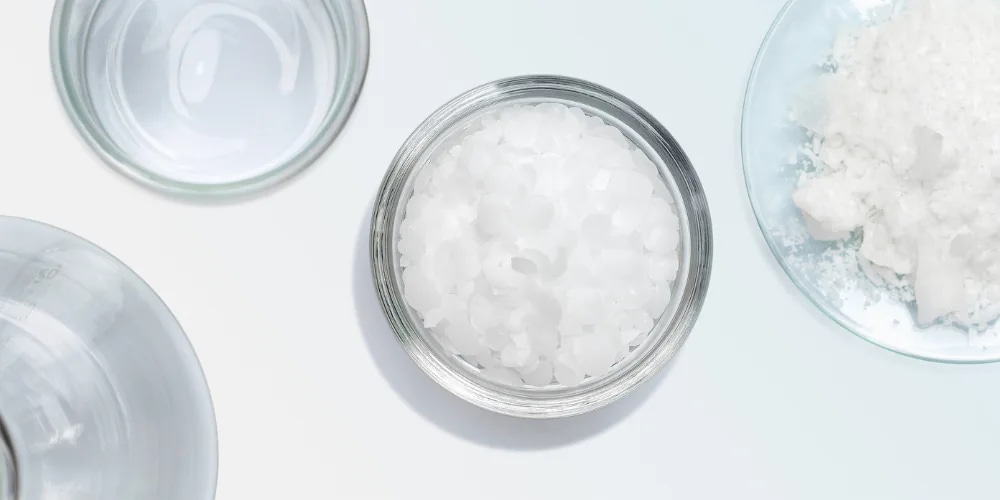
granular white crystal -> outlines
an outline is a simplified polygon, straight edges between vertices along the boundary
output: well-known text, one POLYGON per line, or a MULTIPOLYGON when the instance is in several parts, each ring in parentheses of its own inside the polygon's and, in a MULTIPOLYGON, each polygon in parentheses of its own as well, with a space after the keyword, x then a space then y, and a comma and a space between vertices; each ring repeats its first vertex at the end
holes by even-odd
POLYGON ((483 377, 503 385, 542 387, 554 384, 571 387, 608 373, 643 342, 668 307, 679 270, 680 223, 669 192, 654 163, 618 129, 579 109, 555 103, 507 106, 478 120, 458 137, 457 145, 437 155, 416 175, 400 229, 398 245, 405 301, 446 348, 481 370, 483 377))
MULTIPOLYGON (((862 237, 859 253, 862 269, 879 284, 901 283, 904 295, 916 298, 918 322, 925 325, 940 320, 968 326, 984 325, 1000 315, 1000 89, 1000 65, 996 62, 1000 49, 1000 4, 993 0, 910 0, 892 19, 843 34, 837 41, 829 62, 830 72, 806 93, 792 115, 813 134, 809 151, 819 170, 804 177, 793 197, 811 234, 818 240, 846 240, 855 235, 862 237)), ((655 237, 646 245, 656 249, 668 244, 655 237)))

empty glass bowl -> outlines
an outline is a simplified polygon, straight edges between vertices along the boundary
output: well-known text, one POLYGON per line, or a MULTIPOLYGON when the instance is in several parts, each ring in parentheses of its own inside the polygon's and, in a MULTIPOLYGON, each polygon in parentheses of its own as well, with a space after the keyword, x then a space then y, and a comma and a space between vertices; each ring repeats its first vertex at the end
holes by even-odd
POLYGON ((344 124, 360 92, 368 61, 368 26, 363 0, 58 0, 53 17, 51 56, 57 87, 73 123, 91 147, 112 166, 134 180, 169 194, 210 195, 242 194, 266 188, 288 178, 312 163, 329 145, 344 124))
POLYGON ((214 499, 217 467, 216 424, 209 391, 197 359, 178 322, 149 286, 119 261, 88 242, 56 228, 23 219, 0 217, 0 500, 103 499, 207 500, 214 499))
POLYGON ((677 352, 692 328, 706 295, 712 259, 712 237, 710 216, 704 193, 694 170, 685 154, 663 126, 636 104, 610 90, 582 80, 555 76, 524 76, 500 80, 475 88, 447 103, 425 120, 402 146, 380 188, 374 212, 371 239, 373 272, 381 303, 393 329, 408 354, 433 380, 463 399, 491 411, 519 417, 544 418, 569 416, 600 408, 628 394, 653 375, 677 352), (603 377, 587 379, 580 387, 521 388, 493 382, 463 358, 448 353, 403 299, 398 243, 400 225, 416 174, 443 148, 449 148, 475 120, 507 105, 552 102, 576 107, 617 127, 655 163, 666 186, 675 201, 681 226, 680 267, 668 308, 646 340, 603 377))
POLYGON ((797 149, 808 139, 801 128, 789 122, 788 115, 794 101, 824 70, 821 66, 841 30, 867 22, 878 21, 893 13, 904 2, 884 0, 791 0, 782 10, 762 45, 751 76, 743 110, 742 143, 744 173, 750 200, 759 225, 769 247, 786 273, 811 302, 840 325, 866 340, 896 352, 923 359, 952 362, 983 362, 1000 360, 1000 339, 995 332, 971 335, 963 329, 942 324, 922 328, 915 324, 913 304, 900 301, 873 284, 856 265, 830 265, 839 257, 832 244, 814 241, 807 232, 802 217, 792 201, 792 193, 796 188, 802 166, 789 161, 797 157, 797 149))

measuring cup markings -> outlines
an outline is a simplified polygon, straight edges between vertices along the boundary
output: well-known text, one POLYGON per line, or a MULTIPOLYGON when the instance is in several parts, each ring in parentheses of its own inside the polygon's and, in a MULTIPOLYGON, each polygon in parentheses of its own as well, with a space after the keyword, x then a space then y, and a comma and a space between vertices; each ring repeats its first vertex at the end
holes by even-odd
MULTIPOLYGON (((0 310, 0 316, 21 320, 27 319, 33 312, 37 306, 37 300, 51 285, 54 279, 62 273, 62 266, 58 264, 52 266, 39 259, 33 259, 26 268, 30 269, 30 265, 36 263, 41 266, 33 272, 19 273, 11 283, 4 290, 3 297, 17 297, 21 300, 16 301, 18 313, 13 315, 9 310, 0 310), (26 275, 30 276, 27 283, 23 283, 21 277, 26 275)), ((10 300, 4 302, 4 308, 9 309, 10 300)))

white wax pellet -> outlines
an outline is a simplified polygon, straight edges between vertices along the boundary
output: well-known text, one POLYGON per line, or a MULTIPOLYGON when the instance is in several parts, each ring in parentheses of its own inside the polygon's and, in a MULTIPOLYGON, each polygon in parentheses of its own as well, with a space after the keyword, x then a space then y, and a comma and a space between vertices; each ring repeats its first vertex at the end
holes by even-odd
POLYGON ((654 290, 651 296, 644 306, 645 310, 655 319, 659 319, 663 314, 670 302, 672 297, 671 289, 668 285, 658 284, 654 286, 654 290))
POLYGON ((451 255, 454 259, 454 263, 458 276, 464 278, 463 282, 468 283, 468 278, 473 278, 479 274, 481 270, 481 259, 479 253, 480 249, 476 244, 468 240, 463 239, 453 241, 451 249, 451 255))
POLYGON ((436 286, 426 274, 416 267, 411 267, 404 270, 403 275, 404 290, 405 300, 415 309, 419 312, 424 313, 428 312, 438 304, 440 300, 440 293, 436 286))
POLYGON ((602 125, 598 127, 594 134, 607 138, 620 148, 619 150, 627 152, 631 145, 629 141, 618 128, 607 125, 602 125))
POLYGON ((489 143, 495 145, 502 139, 503 133, 503 124, 496 116, 488 115, 483 118, 481 122, 481 128, 479 132, 484 140, 489 143))
POLYGON ((637 171, 631 170, 617 170, 608 182, 608 190, 617 197, 634 201, 644 201, 649 198, 652 193, 652 184, 648 178, 637 171))
POLYGON ((657 255, 649 257, 648 274, 651 280, 655 283, 664 283, 673 281, 677 275, 679 267, 679 260, 677 255, 673 254, 657 255))
POLYGON ((585 376, 584 369, 574 357, 568 354, 560 353, 554 363, 554 377, 558 383, 567 387, 573 387, 577 386, 584 380, 585 376))
POLYGON ((512 267, 512 259, 514 255, 500 247, 496 247, 489 250, 484 259, 482 265, 482 271, 488 282, 493 286, 500 289, 511 289, 519 287, 524 283, 526 279, 525 275, 515 271, 512 267))
POLYGON ((518 331, 510 336, 511 342, 501 351, 500 355, 501 362, 504 366, 512 368, 522 368, 528 365, 530 361, 537 361, 537 355, 533 355, 531 342, 526 332, 522 331, 518 331))
POLYGON ((497 368, 502 367, 499 360, 495 354, 488 347, 479 351, 473 356, 467 358, 475 364, 485 369, 488 368, 497 368))
POLYGON ((662 226, 654 226, 647 231, 644 237, 645 245, 647 249, 656 254, 662 255, 676 251, 678 243, 678 237, 677 232, 666 227, 662 226))
POLYGON ((455 257, 449 244, 445 243, 437 246, 431 255, 430 264, 431 272, 439 286, 446 290, 452 289, 458 282, 461 278, 460 273, 460 269, 456 264, 455 257))
POLYGON ((622 284, 618 284, 608 291, 615 307, 614 310, 618 311, 643 307, 653 296, 655 289, 652 283, 647 279, 622 284))
POLYGON ((449 293, 443 295, 440 303, 446 319, 450 322, 458 322, 467 323, 469 318, 468 309, 468 299, 455 293, 449 293))
POLYGON ((520 110, 519 112, 513 113, 507 120, 504 127, 504 135, 503 139, 516 148, 530 148, 534 143, 537 138, 539 130, 539 116, 532 111, 524 110, 520 110))
MULTIPOLYGON (((524 189, 529 191, 533 189, 537 186, 538 178, 536 167, 531 164, 524 164, 517 167, 518 182, 524 189)), ((543 200, 548 201, 547 199, 543 198, 543 200)))
POLYGON ((658 183, 662 184, 658 169, 654 163, 639 149, 635 149, 630 152, 632 162, 637 172, 646 176, 653 184, 655 193, 655 185, 658 183))
POLYGON ((478 205, 477 223, 477 227, 484 235, 491 236, 503 235, 509 230, 510 214, 509 208, 503 197, 496 195, 485 195, 478 205))
POLYGON ((610 170, 605 168, 601 168, 595 172, 590 181, 588 187, 596 191, 600 191, 608 189, 615 173, 610 170))
POLYGON ((510 368, 519 368, 525 366, 529 361, 531 353, 530 349, 519 347, 513 344, 508 344, 500 353, 501 365, 510 368))
POLYGON ((485 337, 486 343, 490 350, 498 354, 497 356, 499 359, 499 353, 501 352, 513 343, 510 331, 502 328, 498 328, 486 332, 485 337))
POLYGON ((515 371, 508 368, 500 367, 490 367, 482 370, 481 375, 487 379, 502 385, 516 386, 521 385, 523 382, 519 374, 515 371))
POLYGON ((610 280, 607 281, 619 282, 623 281, 632 283, 646 279, 643 255, 633 250, 609 249, 603 251, 600 256, 600 261, 610 280))
POLYGON ((611 220, 606 214, 593 214, 586 217, 583 221, 581 227, 581 232, 583 237, 588 243, 596 245, 601 243, 606 240, 611 230, 611 220))
POLYGON ((599 137, 598 129, 605 125, 602 119, 596 116, 587 116, 584 120, 584 125, 585 129, 595 137, 599 137))
POLYGON ((470 321, 473 326, 481 331, 487 331, 499 325, 502 322, 498 315, 498 311, 494 306, 490 299, 481 294, 475 293, 469 300, 469 311, 470 321))
POLYGON ((519 258, 530 261, 534 267, 536 274, 545 275, 551 275, 553 268, 553 261, 546 254, 539 250, 529 247, 521 252, 519 258))
POLYGON ((468 355, 473 355, 481 350, 482 346, 482 339, 478 333, 467 323, 450 323, 445 330, 445 334, 452 345, 457 350, 459 354, 468 355))
POLYGON ((548 361, 541 362, 531 370, 520 371, 523 380, 527 385, 537 387, 544 387, 549 385, 552 383, 554 375, 554 370, 553 363, 548 361))
POLYGON ((423 235, 419 233, 415 233, 401 238, 398 247, 399 252, 404 255, 414 259, 419 259, 426 251, 426 243, 423 235))
POLYGON ((626 200, 620 204, 612 217, 613 225, 622 232, 630 233, 641 228, 644 222, 645 215, 648 210, 648 204, 639 199, 632 198, 626 200))
POLYGON ((534 231, 541 231, 548 227, 554 217, 555 209, 553 201, 546 197, 538 195, 532 195, 521 200, 517 207, 516 213, 519 216, 520 228, 527 232, 534 231))
POLYGON ((657 226, 662 226, 668 228, 673 228, 678 226, 670 221, 673 211, 668 201, 658 197, 654 197, 649 202, 649 206, 644 219, 643 229, 648 229, 657 226))
POLYGON ((569 317, 582 324, 592 324, 602 319, 605 307, 604 297, 600 290, 593 288, 578 288, 567 292, 565 307, 565 314, 569 317))
POLYGON ((524 257, 516 256, 511 258, 511 268, 517 272, 528 276, 538 274, 539 270, 538 265, 533 261, 524 257))
POLYGON ((607 372, 615 361, 615 356, 617 352, 617 346, 608 335, 595 333, 576 338, 573 342, 573 353, 584 373, 592 377, 602 375, 607 372))
POLYGON ((439 325, 444 320, 446 313, 445 309, 438 307, 430 310, 422 314, 423 318, 423 325, 427 328, 433 328, 439 325))
POLYGON ((559 334, 555 327, 549 327, 547 328, 529 329, 528 332, 530 334, 532 343, 532 351, 540 357, 553 358, 559 346, 560 342, 559 334))
POLYGON ((636 309, 624 312, 619 315, 618 322, 622 339, 625 343, 629 344, 636 340, 639 336, 650 331, 654 325, 654 321, 648 312, 642 309, 636 309))

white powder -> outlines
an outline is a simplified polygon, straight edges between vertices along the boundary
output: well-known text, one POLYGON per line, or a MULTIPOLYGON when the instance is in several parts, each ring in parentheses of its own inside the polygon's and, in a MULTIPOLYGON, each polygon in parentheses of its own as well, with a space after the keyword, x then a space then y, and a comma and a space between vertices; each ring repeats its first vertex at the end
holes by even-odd
POLYGON ((434 158, 415 178, 413 196, 408 200, 398 245, 405 298, 426 326, 447 348, 481 369, 484 376, 500 383, 518 386, 579 385, 587 378, 601 378, 642 343, 667 308, 679 269, 680 225, 670 195, 654 163, 616 128, 578 109, 550 103, 507 107, 478 121, 459 138, 456 146, 434 158))
POLYGON ((861 235, 860 257, 862 270, 880 285, 898 284, 903 296, 915 296, 921 325, 940 320, 978 327, 1000 316, 1000 64, 1000 4, 993 0, 911 0, 903 10, 885 22, 841 35, 829 60, 831 69, 794 110, 795 119, 816 136, 809 148, 819 171, 804 176, 793 198, 805 217, 810 234, 821 240, 847 240, 853 235, 861 235))

